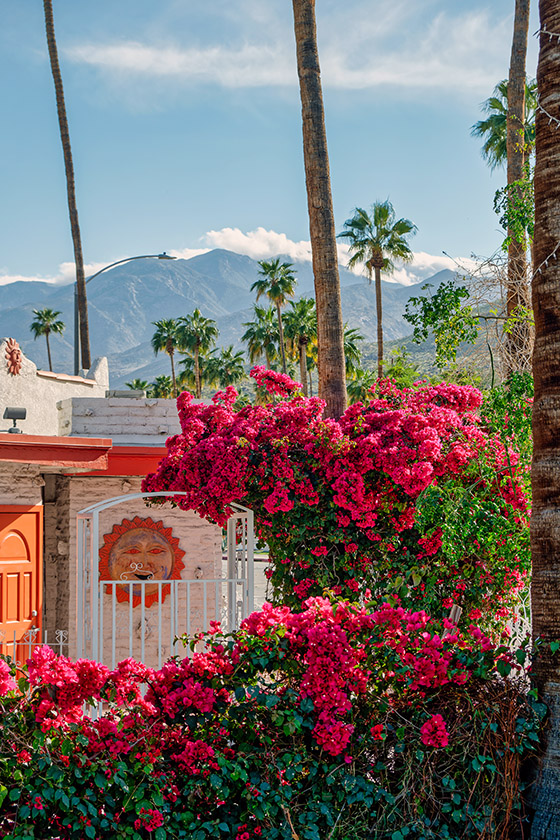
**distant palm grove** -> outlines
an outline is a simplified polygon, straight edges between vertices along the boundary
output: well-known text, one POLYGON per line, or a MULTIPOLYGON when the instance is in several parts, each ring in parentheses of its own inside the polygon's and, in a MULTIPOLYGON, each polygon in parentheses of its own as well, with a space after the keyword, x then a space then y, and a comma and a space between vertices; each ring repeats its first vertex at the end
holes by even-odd
MULTIPOLYGON (((237 350, 232 346, 217 347, 219 333, 215 321, 204 316, 198 307, 188 315, 153 321, 154 331, 151 342, 155 354, 164 353, 169 357, 170 375, 159 375, 151 382, 137 378, 125 383, 130 389, 145 391, 149 397, 174 398, 180 390, 189 390, 200 400, 204 388, 223 388, 249 382, 248 373, 253 364, 263 364, 269 369, 281 371, 300 381, 304 395, 313 395, 317 366, 317 319, 315 301, 307 296, 294 301, 297 282, 293 264, 276 259, 259 261, 259 276, 251 287, 256 293, 253 319, 242 324, 245 329, 242 339, 247 351, 237 350), (267 305, 259 305, 258 300, 266 297, 267 305)), ((344 326, 344 341, 347 377, 354 385, 352 393, 361 394, 360 381, 365 378, 369 384, 368 374, 360 369, 362 336, 357 330, 344 326)))

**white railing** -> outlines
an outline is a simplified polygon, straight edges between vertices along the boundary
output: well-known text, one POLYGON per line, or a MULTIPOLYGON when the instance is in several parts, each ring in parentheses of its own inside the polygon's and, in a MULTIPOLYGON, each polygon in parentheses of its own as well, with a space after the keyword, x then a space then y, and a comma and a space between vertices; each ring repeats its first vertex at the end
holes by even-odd
POLYGON ((101 579, 99 586, 103 595, 99 609, 97 659, 114 669, 119 661, 129 657, 158 668, 170 657, 185 651, 178 638, 184 635, 192 637, 198 633, 209 630, 211 621, 220 622, 223 632, 231 632, 238 628, 242 620, 250 611, 248 587, 244 578, 214 578, 216 579, 119 581, 101 579), (157 586, 157 601, 149 607, 146 606, 147 594, 153 593, 157 586), (118 592, 126 592, 126 600, 118 601, 118 592))
POLYGON ((11 634, 0 631, 0 652, 9 657, 19 666, 25 665, 26 660, 30 658, 34 649, 39 646, 47 645, 59 655, 67 655, 69 648, 69 630, 57 630, 49 632, 38 628, 29 628, 23 636, 19 636, 15 631, 11 634))
POLYGON ((134 500, 166 497, 171 499, 187 494, 176 491, 130 494, 109 499, 80 511, 77 516, 77 605, 76 652, 78 657, 87 657, 113 667, 124 658, 133 657, 153 667, 160 667, 167 658, 181 652, 177 637, 209 630, 210 621, 219 621, 226 632, 232 632, 253 609, 254 597, 254 540, 252 511, 239 505, 232 504, 233 513, 227 524, 227 553, 222 564, 222 577, 170 580, 103 580, 99 574, 100 513, 114 506, 134 500), (147 595, 157 593, 157 600, 146 605, 147 595), (117 596, 124 591, 127 595, 124 599, 117 596))

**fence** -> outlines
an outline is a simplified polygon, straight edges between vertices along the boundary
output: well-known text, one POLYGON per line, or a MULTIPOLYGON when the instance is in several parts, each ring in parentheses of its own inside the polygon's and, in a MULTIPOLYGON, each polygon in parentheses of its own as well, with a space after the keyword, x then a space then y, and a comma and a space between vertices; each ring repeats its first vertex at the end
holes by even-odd
POLYGON ((42 645, 47 645, 59 655, 67 655, 69 648, 69 630, 56 630, 50 633, 46 630, 42 631, 38 628, 31 628, 19 639, 15 630, 12 636, 0 631, 0 652, 9 657, 19 666, 23 665, 31 655, 35 647, 42 645))
POLYGON ((227 524, 227 552, 222 564, 222 577, 198 579, 160 580, 149 576, 144 580, 111 580, 100 578, 99 565, 100 513, 108 508, 135 499, 154 497, 176 497, 186 494, 175 491, 131 494, 109 499, 80 511, 77 518, 77 656, 103 662, 111 668, 128 656, 154 667, 160 667, 166 659, 182 650, 176 638, 184 634, 192 635, 209 629, 210 621, 219 621, 225 631, 233 631, 253 609, 254 593, 254 544, 252 511, 237 505, 232 505, 233 513, 227 524))

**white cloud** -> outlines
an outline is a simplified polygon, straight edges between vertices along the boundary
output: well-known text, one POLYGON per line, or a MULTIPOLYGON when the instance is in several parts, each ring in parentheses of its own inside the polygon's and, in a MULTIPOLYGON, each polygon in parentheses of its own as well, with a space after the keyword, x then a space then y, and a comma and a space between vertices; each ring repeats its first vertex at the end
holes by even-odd
MULTIPOLYGON (((238 228, 225 227, 220 230, 209 230, 203 238, 210 248, 174 250, 172 254, 186 259, 214 248, 220 248, 248 256, 255 260, 268 259, 280 256, 285 256, 295 261, 311 261, 311 243, 307 240, 294 241, 288 238, 285 234, 259 227, 255 230, 245 233, 238 228)), ((412 285, 427 279, 443 269, 449 269, 460 274, 477 268, 478 264, 474 259, 464 257, 454 258, 444 255, 432 255, 425 252, 414 252, 413 263, 397 266, 393 275, 384 279, 404 285, 412 285)), ((340 265, 347 267, 349 256, 349 246, 345 243, 337 243, 338 256, 340 265)), ((357 267, 352 271, 359 276, 364 274, 362 267, 357 267)))
MULTIPOLYGON (((504 74, 511 35, 511 20, 498 17, 492 10, 471 8, 465 11, 431 0, 396 0, 390 4, 379 3, 372 14, 371 0, 348 0, 343 4, 332 4, 318 16, 319 44, 323 80, 326 87, 357 90, 387 86, 413 90, 421 89, 488 92, 504 74)), ((289 15, 277 13, 267 6, 266 25, 256 15, 240 15, 232 24, 227 43, 185 45, 174 42, 175 33, 170 34, 169 42, 155 44, 136 41, 78 44, 66 50, 66 55, 74 62, 93 66, 104 72, 111 83, 124 78, 145 80, 170 79, 189 84, 206 83, 228 88, 297 85, 297 78, 292 24, 289 15)))
POLYGON ((237 228, 224 228, 218 231, 212 230, 206 234, 206 239, 213 248, 222 248, 246 255, 257 260, 266 259, 280 255, 285 255, 294 260, 311 260, 311 248, 309 240, 296 242, 289 239, 285 234, 259 227, 257 229, 246 233, 237 228))
POLYGON ((426 280, 438 272, 447 269, 456 272, 460 275, 476 270, 480 264, 471 258, 459 257, 455 259, 444 255, 438 256, 429 254, 425 252, 414 252, 413 261, 409 264, 397 266, 391 278, 386 278, 403 285, 409 285, 421 282, 426 280))
POLYGON ((187 260, 199 255, 206 253, 212 249, 208 248, 186 248, 182 249, 171 249, 169 254, 179 259, 183 259, 187 260))
MULTIPOLYGON (((59 265, 58 271, 56 275, 17 275, 5 273, 0 275, 0 286, 19 281, 27 282, 31 281, 40 282, 44 282, 55 285, 66 285, 75 282, 76 278, 75 266, 75 262, 64 262, 59 265)), ((96 262, 83 265, 86 279, 107 265, 107 262, 96 262)))
POLYGON ((127 42, 113 45, 81 45, 67 50, 68 57, 78 63, 90 64, 109 71, 152 77, 175 77, 185 81, 211 83, 226 87, 250 87, 292 84, 297 82, 296 68, 291 53, 283 45, 244 45, 237 49, 216 45, 203 48, 179 48, 166 46, 160 48, 135 42, 127 42))

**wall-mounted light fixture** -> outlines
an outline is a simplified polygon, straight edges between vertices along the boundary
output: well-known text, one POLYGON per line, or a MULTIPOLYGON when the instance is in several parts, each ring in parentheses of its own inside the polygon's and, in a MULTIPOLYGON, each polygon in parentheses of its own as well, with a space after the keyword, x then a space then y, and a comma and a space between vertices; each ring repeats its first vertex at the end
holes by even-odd
POLYGON ((14 433, 19 434, 23 433, 21 429, 17 427, 16 422, 18 420, 26 420, 27 409, 23 407, 6 407, 3 415, 3 419, 12 420, 14 425, 8 429, 8 433, 14 433))

